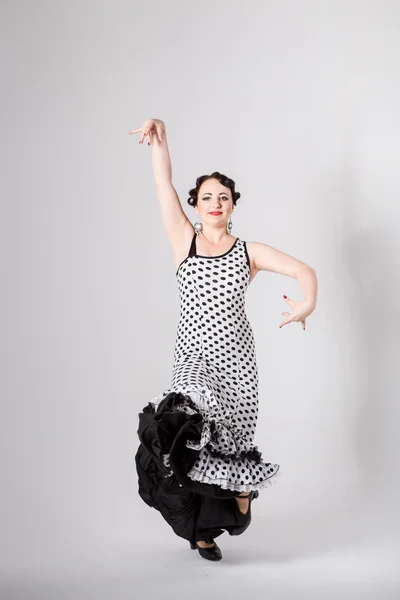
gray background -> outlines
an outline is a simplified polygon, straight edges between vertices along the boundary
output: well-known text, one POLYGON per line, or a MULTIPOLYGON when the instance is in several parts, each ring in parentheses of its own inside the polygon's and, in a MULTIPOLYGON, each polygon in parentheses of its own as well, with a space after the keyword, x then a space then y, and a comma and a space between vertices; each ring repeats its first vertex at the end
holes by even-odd
POLYGON ((1 491, 1 598, 127 598, 143 592, 150 598, 198 598, 219 592, 237 598, 262 593, 274 598, 399 598, 399 424, 399 207, 400 3, 395 1, 216 1, 188 2, 68 1, 1 2, 1 48, 2 214, 1 225, 2 338, 1 491), (240 538, 219 537, 225 560, 215 565, 204 560, 138 497, 134 457, 137 447, 137 414, 145 404, 169 385, 179 305, 172 253, 160 219, 151 165, 151 148, 127 132, 153 116, 166 121, 175 188, 191 221, 196 217, 186 198, 198 175, 218 170, 233 178, 242 196, 233 215, 233 234, 244 240, 267 243, 315 267, 319 283, 319 302, 303 333, 299 323, 277 328, 287 307, 281 295, 302 299, 298 281, 274 273, 260 272, 247 292, 247 312, 254 330, 260 374, 260 411, 256 441, 268 461, 281 464, 282 478, 253 504, 253 526, 240 538))

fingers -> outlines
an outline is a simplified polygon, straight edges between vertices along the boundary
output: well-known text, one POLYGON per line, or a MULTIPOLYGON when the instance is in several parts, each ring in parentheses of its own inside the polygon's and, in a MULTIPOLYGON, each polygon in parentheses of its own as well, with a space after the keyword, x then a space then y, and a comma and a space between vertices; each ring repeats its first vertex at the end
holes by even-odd
POLYGON ((163 141, 163 130, 160 124, 155 126, 155 131, 152 130, 153 125, 150 121, 146 122, 147 127, 135 129, 128 132, 130 134, 142 133, 141 138, 140 136, 139 144, 143 144, 144 138, 148 135, 148 145, 150 145, 153 139, 151 134, 156 134, 160 142, 163 141))
MULTIPOLYGON (((297 322, 299 321, 299 317, 291 313, 285 312, 280 313, 284 316, 288 317, 286 320, 280 323, 279 328, 291 322, 297 322)), ((296 304, 293 300, 289 298, 285 295, 283 295, 284 300, 294 309, 296 304)), ((306 327, 305 323, 305 319, 301 321, 301 323, 304 331, 306 327)))
POLYGON ((280 328, 285 325, 293 321, 290 319, 287 320, 280 323, 279 328, 280 328))
POLYGON ((284 295, 283 296, 284 300, 290 305, 293 307, 294 303, 291 299, 284 295))
MULTIPOLYGON (((292 322, 298 322, 298 318, 290 316, 289 313, 282 313, 282 315, 289 315, 290 318, 289 318, 284 321, 280 323, 279 328, 280 328, 285 325, 292 322)), ((303 330, 307 329, 306 328, 306 321, 305 319, 302 321, 301 322, 303 330)))
POLYGON ((144 138, 148 135, 150 130, 146 130, 148 131, 143 131, 141 138, 139 142, 141 144, 143 144, 144 138))
POLYGON ((284 316, 288 317, 284 322, 283 320, 279 326, 279 328, 280 328, 284 325, 292 321, 292 317, 291 313, 285 312, 280 313, 284 316))

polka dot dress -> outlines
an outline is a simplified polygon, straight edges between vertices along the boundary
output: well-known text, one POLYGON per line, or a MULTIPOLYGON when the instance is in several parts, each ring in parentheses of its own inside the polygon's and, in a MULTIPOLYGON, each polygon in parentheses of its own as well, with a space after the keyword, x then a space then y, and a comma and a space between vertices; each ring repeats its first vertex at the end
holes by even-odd
POLYGON ((258 409, 258 373, 253 332, 245 311, 245 294, 250 281, 250 264, 246 243, 238 238, 226 253, 216 256, 201 256, 196 253, 196 234, 194 234, 189 254, 180 264, 176 273, 180 300, 180 314, 175 344, 171 386, 151 401, 155 406, 172 391, 180 392, 190 397, 188 404, 183 404, 181 410, 188 412, 199 411, 204 419, 200 442, 187 441, 187 447, 199 450, 196 462, 188 473, 189 477, 196 481, 218 485, 222 488, 239 492, 260 489, 275 483, 280 465, 264 462, 258 449, 253 442, 256 429, 258 409))

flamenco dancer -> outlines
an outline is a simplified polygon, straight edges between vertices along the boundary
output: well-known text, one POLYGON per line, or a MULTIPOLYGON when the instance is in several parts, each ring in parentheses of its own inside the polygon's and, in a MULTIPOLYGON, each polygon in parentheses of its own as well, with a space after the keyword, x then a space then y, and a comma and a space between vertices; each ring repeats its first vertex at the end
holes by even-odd
POLYGON ((152 149, 152 162, 162 221, 173 252, 180 303, 180 314, 177 330, 170 386, 151 400, 139 414, 138 436, 140 444, 135 457, 139 494, 145 503, 159 511, 177 535, 190 542, 190 548, 197 549, 202 558, 214 561, 222 559, 222 552, 215 539, 226 531, 231 535, 239 535, 247 529, 251 520, 251 501, 259 496, 259 491, 273 484, 280 474, 279 464, 266 462, 254 442, 258 411, 258 370, 253 332, 245 310, 245 293, 258 271, 266 270, 297 278, 305 298, 299 302, 283 296, 292 312, 283 312, 284 319, 278 327, 299 322, 305 331, 307 318, 316 308, 317 280, 315 270, 306 264, 268 245, 257 242, 247 242, 231 234, 232 214, 241 195, 235 189, 235 181, 218 171, 199 177, 194 188, 189 191, 188 203, 198 213, 194 227, 183 210, 172 180, 171 164, 164 121, 151 118, 129 134, 140 133, 140 144, 147 140, 152 149))

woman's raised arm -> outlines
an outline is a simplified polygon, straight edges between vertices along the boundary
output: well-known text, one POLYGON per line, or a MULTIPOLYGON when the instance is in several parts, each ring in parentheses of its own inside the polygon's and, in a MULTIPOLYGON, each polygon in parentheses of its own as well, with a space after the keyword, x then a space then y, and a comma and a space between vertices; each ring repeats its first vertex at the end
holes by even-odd
POLYGON ((150 119, 145 121, 140 128, 129 132, 130 134, 141 133, 139 142, 141 145, 147 136, 148 142, 152 149, 152 161, 153 171, 160 208, 161 216, 168 238, 179 254, 181 244, 185 247, 193 232, 193 227, 182 208, 178 195, 172 183, 172 167, 167 143, 166 128, 164 122, 158 119, 150 119))

